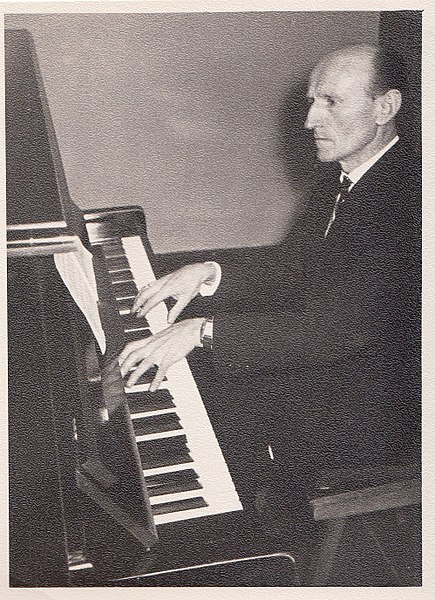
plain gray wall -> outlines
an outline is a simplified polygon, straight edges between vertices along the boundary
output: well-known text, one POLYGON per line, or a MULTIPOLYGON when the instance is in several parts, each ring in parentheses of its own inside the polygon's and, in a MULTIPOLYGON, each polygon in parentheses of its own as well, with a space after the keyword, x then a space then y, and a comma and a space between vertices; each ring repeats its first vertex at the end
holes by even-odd
POLYGON ((325 52, 350 43, 378 41, 379 13, 332 12, 306 13, 248 13, 7 15, 4 20, 6 28, 26 27, 33 35, 72 199, 82 208, 140 204, 146 213, 150 240, 156 252, 195 249, 263 245, 279 241, 305 192, 314 158, 310 134, 303 131, 306 82, 311 68, 325 52))

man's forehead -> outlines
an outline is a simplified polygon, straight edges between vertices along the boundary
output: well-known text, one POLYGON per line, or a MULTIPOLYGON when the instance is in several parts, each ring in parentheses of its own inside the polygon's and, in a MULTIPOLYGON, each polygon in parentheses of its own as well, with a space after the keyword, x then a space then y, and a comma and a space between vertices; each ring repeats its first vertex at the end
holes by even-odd
POLYGON ((358 93, 359 90, 364 91, 369 87, 370 80, 372 73, 372 65, 371 56, 363 55, 343 55, 333 56, 324 60, 315 67, 310 77, 308 95, 325 95, 354 93, 358 93))

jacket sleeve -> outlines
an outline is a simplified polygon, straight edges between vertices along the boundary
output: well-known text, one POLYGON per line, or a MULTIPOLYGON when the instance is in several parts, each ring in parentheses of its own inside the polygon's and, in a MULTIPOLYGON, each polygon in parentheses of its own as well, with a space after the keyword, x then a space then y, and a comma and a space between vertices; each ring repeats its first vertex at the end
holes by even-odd
POLYGON ((298 309, 276 312, 233 314, 221 314, 216 316, 214 326, 213 359, 217 370, 229 370, 234 373, 269 371, 332 364, 339 360, 357 354, 368 352, 375 342, 374 330, 366 324, 352 307, 348 310, 343 310, 336 304, 307 309, 298 309))
POLYGON ((213 355, 216 368, 236 371, 290 369, 332 364, 360 355, 385 357, 403 354, 404 350, 414 344, 418 335, 419 301, 418 252, 415 246, 416 235, 412 235, 409 219, 393 230, 390 221, 381 224, 380 217, 371 221, 371 231, 365 230, 351 253, 338 254, 329 261, 329 270, 324 274, 321 267, 314 272, 314 277, 307 277, 308 293, 302 294, 300 300, 288 299, 286 309, 244 312, 239 314, 215 314, 213 355))

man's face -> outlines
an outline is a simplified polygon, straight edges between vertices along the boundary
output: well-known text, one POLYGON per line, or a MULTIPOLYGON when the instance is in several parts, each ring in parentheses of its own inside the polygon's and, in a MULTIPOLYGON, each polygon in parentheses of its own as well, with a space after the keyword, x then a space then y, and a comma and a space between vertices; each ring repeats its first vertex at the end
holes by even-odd
POLYGON ((371 72, 371 61, 369 57, 361 56, 342 56, 332 58, 321 64, 313 71, 309 84, 308 97, 312 103, 304 127, 313 130, 319 160, 323 162, 339 161, 345 170, 349 171, 368 159, 367 147, 374 140, 377 130, 374 111, 375 102, 369 92, 371 72))

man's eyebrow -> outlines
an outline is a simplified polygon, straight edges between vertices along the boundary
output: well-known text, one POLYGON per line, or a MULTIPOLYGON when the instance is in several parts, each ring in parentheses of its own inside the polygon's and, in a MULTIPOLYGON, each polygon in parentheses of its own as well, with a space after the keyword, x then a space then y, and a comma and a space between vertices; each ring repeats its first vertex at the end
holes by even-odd
POLYGON ((333 92, 329 92, 325 91, 323 92, 321 91, 316 93, 316 96, 323 99, 330 100, 339 101, 343 99, 340 95, 333 92))

